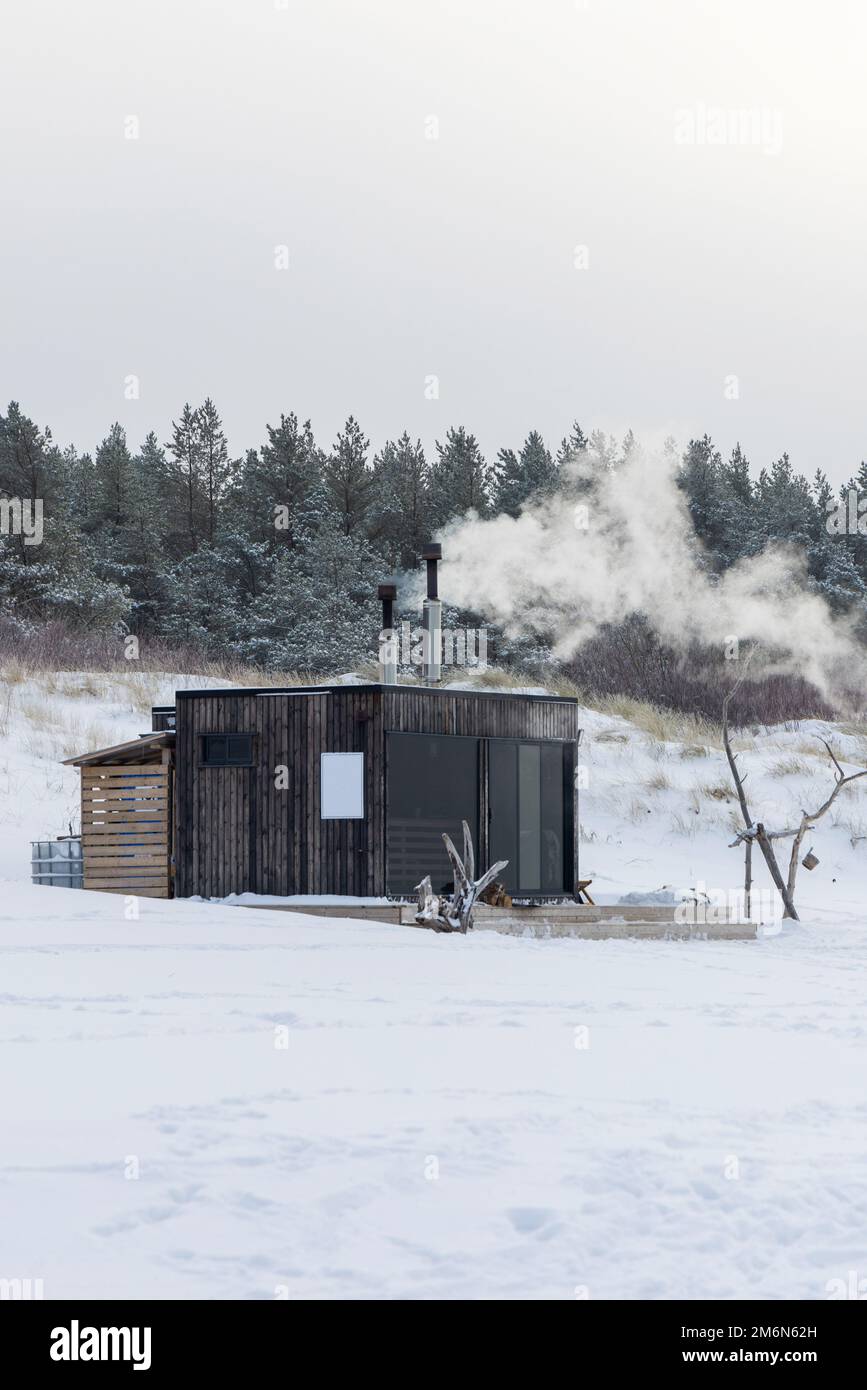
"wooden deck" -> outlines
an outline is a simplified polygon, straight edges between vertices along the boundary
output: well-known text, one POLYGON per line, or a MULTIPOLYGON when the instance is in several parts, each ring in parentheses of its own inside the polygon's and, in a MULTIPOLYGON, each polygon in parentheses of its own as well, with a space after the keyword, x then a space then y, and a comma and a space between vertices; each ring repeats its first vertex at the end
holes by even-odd
MULTIPOLYGON (((474 931, 487 930, 517 936, 532 936, 539 939, 568 938, 595 940, 607 939, 756 940, 758 933, 755 923, 693 924, 676 922, 674 906, 593 906, 568 903, 533 907, 513 906, 507 909, 478 905, 474 911, 474 931)), ((336 917, 419 927, 415 920, 416 905, 395 903, 381 906, 341 906, 278 904, 262 902, 240 904, 245 907, 326 917, 336 917)))

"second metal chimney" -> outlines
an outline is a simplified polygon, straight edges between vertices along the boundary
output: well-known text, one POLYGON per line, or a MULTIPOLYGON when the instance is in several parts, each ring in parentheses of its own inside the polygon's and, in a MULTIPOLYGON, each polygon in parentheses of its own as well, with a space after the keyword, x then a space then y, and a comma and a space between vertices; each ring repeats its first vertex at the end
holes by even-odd
POLYGON ((423 604, 423 658, 422 675, 425 683, 435 683, 441 681, 442 669, 441 663, 442 653, 441 618, 442 606, 438 596, 438 564, 442 555, 442 546, 437 543, 428 543, 421 554, 427 565, 427 596, 423 604))
POLYGON ((393 626, 393 604, 398 590, 394 583, 383 583, 378 586, 378 596, 382 603, 382 630, 380 634, 380 679, 383 684, 392 685, 397 684, 397 649, 398 641, 393 626))

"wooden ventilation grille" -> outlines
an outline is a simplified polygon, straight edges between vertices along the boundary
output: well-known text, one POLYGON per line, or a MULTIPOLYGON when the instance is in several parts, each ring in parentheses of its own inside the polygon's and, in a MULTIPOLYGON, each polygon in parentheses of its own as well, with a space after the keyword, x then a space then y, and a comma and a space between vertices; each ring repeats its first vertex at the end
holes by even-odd
POLYGON ((154 897, 171 897, 171 768, 167 765, 132 766, 126 765, 81 768, 82 789, 81 826, 84 889, 154 897))

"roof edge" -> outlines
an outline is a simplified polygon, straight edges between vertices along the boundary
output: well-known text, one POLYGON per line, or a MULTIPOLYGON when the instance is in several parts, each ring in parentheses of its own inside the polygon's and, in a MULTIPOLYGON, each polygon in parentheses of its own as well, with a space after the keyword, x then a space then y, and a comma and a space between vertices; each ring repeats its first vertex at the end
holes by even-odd
POLYGON ((101 749, 91 751, 60 761, 63 766, 79 766, 108 759, 110 755, 115 755, 148 747, 173 746, 176 737, 174 729, 154 732, 101 749))
POLYGON ((457 689, 448 686, 396 685, 377 683, 369 683, 348 685, 323 683, 309 686, 237 687, 196 690, 177 690, 175 701, 186 698, 217 698, 268 695, 290 695, 336 693, 383 693, 406 692, 442 697, 470 696, 475 698, 514 699, 529 701, 580 705, 579 697, 550 694, 531 694, 515 690, 457 689))

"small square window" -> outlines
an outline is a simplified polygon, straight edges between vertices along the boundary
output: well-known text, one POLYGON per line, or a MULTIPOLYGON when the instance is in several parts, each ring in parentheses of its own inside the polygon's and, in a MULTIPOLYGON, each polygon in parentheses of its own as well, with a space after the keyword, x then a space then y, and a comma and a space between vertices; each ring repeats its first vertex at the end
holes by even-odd
POLYGON ((202 763, 207 766, 251 766, 253 761, 252 734, 234 734, 216 735, 202 735, 202 763))

